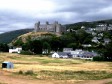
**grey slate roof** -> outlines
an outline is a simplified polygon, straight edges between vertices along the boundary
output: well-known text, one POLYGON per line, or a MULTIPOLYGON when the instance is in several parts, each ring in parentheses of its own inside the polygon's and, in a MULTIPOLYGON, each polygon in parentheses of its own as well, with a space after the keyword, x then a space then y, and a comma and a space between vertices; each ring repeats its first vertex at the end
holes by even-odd
POLYGON ((58 52, 58 55, 67 56, 67 53, 63 52, 58 52))

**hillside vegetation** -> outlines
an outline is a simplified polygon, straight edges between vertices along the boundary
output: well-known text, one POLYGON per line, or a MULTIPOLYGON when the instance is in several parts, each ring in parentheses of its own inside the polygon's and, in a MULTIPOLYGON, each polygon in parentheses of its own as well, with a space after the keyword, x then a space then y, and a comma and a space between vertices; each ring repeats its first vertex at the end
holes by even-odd
POLYGON ((81 26, 89 27, 93 28, 97 26, 96 25, 100 24, 98 23, 108 24, 112 24, 112 19, 108 20, 102 20, 89 22, 81 22, 70 24, 66 24, 66 28, 69 29, 75 29, 76 30, 81 28, 81 26))
POLYGON ((0 43, 9 43, 14 39, 23 34, 33 31, 33 29, 20 29, 22 30, 18 30, 7 32, 0 34, 0 43))

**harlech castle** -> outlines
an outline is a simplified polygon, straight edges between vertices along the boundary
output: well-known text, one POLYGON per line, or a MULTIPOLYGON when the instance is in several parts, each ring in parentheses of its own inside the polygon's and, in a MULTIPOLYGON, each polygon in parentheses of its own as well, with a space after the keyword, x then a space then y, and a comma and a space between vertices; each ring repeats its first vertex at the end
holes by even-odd
POLYGON ((67 27, 63 26, 56 21, 52 24, 49 24, 49 22, 46 22, 46 24, 40 24, 40 22, 36 23, 35 22, 35 27, 34 31, 37 32, 49 32, 57 34, 62 34, 60 33, 66 32, 66 28, 67 27))

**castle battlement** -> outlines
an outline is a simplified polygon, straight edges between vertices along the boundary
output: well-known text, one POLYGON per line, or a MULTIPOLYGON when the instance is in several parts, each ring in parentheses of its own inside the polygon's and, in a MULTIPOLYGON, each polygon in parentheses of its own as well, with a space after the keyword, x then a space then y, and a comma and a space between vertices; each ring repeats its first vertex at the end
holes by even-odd
POLYGON ((60 24, 56 21, 52 24, 48 24, 50 23, 46 21, 46 24, 40 24, 40 20, 39 22, 35 23, 34 31, 37 32, 50 32, 54 33, 61 34, 61 33, 66 31, 66 28, 60 24))

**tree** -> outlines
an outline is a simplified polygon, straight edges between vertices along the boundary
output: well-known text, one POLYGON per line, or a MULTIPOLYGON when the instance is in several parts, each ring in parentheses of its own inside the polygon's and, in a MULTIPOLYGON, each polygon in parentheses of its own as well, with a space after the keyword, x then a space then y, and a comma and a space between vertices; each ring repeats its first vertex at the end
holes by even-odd
POLYGON ((16 40, 13 44, 15 46, 22 46, 24 44, 22 40, 20 39, 16 40))
POLYGON ((74 51, 77 47, 77 43, 71 43, 66 46, 69 48, 73 48, 74 51))
POLYGON ((42 42, 39 40, 34 40, 29 42, 30 47, 30 51, 31 51, 37 54, 42 54, 42 42))
POLYGON ((105 56, 105 60, 110 61, 112 61, 112 42, 110 42, 110 43, 106 45, 103 52, 102 51, 104 58, 105 56))
POLYGON ((75 42, 76 43, 75 33, 73 32, 71 33, 67 33, 60 37, 59 39, 60 43, 60 47, 61 49, 65 47, 68 47, 68 44, 70 44, 75 42))
POLYGON ((3 43, 0 43, 0 51, 3 52, 8 52, 9 48, 7 44, 3 43))
POLYGON ((58 51, 60 49, 61 43, 60 39, 57 37, 53 38, 52 37, 51 45, 51 49, 55 51, 58 51))
POLYGON ((50 52, 51 47, 49 43, 48 42, 44 42, 43 44, 43 48, 44 54, 49 54, 50 52))
POLYGON ((30 41, 28 41, 28 42, 23 44, 22 47, 23 50, 26 51, 30 50, 30 41))
POLYGON ((106 31, 106 32, 103 33, 104 37, 103 35, 103 38, 111 38, 111 32, 106 31))
POLYGON ((77 31, 76 37, 77 41, 78 41, 82 44, 87 44, 91 43, 92 35, 88 33, 86 33, 86 31, 82 29, 81 29, 77 31))
POLYGON ((28 50, 36 54, 42 54, 42 42, 39 40, 35 40, 31 41, 27 41, 29 42, 23 44, 22 46, 23 50, 28 51, 28 50))

